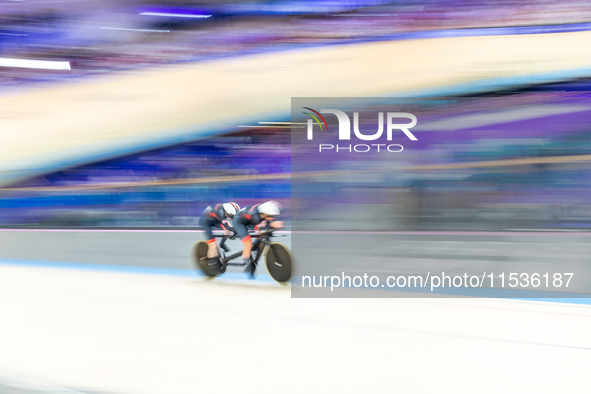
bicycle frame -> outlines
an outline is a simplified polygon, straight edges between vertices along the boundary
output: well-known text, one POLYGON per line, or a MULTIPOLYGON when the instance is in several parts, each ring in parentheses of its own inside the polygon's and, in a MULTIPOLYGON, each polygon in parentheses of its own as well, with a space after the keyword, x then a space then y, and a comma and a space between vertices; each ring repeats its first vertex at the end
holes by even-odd
MULTIPOLYGON (((258 245, 257 253, 254 259, 254 263, 257 264, 260 258, 263 254, 264 250, 270 242, 270 238, 273 236, 271 232, 270 234, 251 235, 251 238, 257 238, 262 240, 258 245)), ((242 262, 230 262, 241 255, 243 251, 238 252, 227 257, 222 250, 219 250, 220 256, 224 256, 220 259, 224 265, 241 266, 246 266, 246 264, 242 262)), ((214 235, 217 237, 231 239, 235 237, 235 235, 227 236, 229 235, 214 235)))

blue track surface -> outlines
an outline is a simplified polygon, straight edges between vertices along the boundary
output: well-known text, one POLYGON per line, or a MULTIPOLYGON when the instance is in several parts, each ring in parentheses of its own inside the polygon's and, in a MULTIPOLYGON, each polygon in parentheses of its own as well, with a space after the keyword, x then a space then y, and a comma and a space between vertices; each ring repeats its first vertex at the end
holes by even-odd
MULTIPOLYGON (((49 261, 25 260, 13 260, 1 259, 0 265, 14 265, 34 267, 53 268, 82 270, 123 273, 135 274, 158 275, 176 276, 198 278, 207 278, 199 271, 188 269, 149 267, 114 265, 102 264, 80 263, 49 261)), ((255 283, 259 282, 270 283, 275 283, 273 279, 267 274, 257 274, 255 279, 248 279, 247 275, 239 272, 228 272, 214 280, 219 281, 232 281, 230 282, 243 281, 246 283, 255 283)))
MULTIPOLYGON (((0 264, 5 265, 14 265, 34 267, 53 268, 111 272, 137 274, 178 276, 198 278, 199 277, 204 278, 204 275, 194 270, 165 268, 112 265, 78 263, 70 263, 51 261, 13 260, 0 260, 0 264)), ((269 275, 265 274, 258 274, 254 280, 247 278, 245 274, 233 272, 229 272, 214 280, 222 282, 239 282, 251 284, 264 283, 275 283, 269 275)), ((561 303, 587 305, 591 305, 591 298, 517 298, 518 300, 561 303)))

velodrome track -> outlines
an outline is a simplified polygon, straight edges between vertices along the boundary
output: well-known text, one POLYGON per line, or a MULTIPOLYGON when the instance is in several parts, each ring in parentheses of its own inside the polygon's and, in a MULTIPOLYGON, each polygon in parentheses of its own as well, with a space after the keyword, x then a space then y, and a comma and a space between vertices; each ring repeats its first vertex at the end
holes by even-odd
MULTIPOLYGON (((340 275, 344 272, 350 275, 381 275, 383 280, 388 275, 437 273, 443 271, 452 276, 485 272, 571 272, 575 273, 568 287, 554 288, 555 293, 514 292, 504 297, 530 298, 556 296, 568 297, 589 294, 591 271, 588 262, 591 253, 590 232, 464 232, 346 231, 278 231, 272 241, 283 243, 296 254, 296 275, 340 275), (296 245, 291 244, 295 237, 296 245)), ((202 230, 161 229, 0 229, 0 262, 36 266, 46 266, 154 274, 163 274, 192 277, 197 277, 192 260, 192 245, 203 238, 202 230)), ((249 282, 241 267, 229 267, 228 273, 219 279, 249 282)), ((257 281, 273 283, 261 261, 257 273, 257 281)), ((230 254, 240 251, 242 246, 239 240, 229 240, 230 254)))
MULTIPOLYGON (((291 299, 289 288, 276 285, 262 273, 252 282, 239 272, 209 283, 193 273, 189 257, 191 244, 201 236, 198 232, 66 231, 9 231, 0 232, 0 394, 59 393, 149 394, 176 393, 376 392, 427 393, 588 393, 591 382, 588 371, 591 364, 591 309, 590 305, 514 300, 480 299, 291 299)), ((591 32, 491 37, 461 37, 363 44, 269 54, 191 65, 177 65, 11 94, 0 98, 3 107, 0 183, 4 186, 28 176, 123 153, 188 140, 237 127, 238 122, 272 120, 288 115, 290 96, 373 96, 415 92, 456 92, 588 76, 591 65, 588 44, 591 32)), ((587 256, 584 246, 571 252, 587 256)))
POLYGON ((201 235, 194 232, 5 231, 0 232, 0 305, 2 349, 0 356, 0 392, 18 394, 43 393, 190 393, 201 392, 232 393, 368 392, 545 393, 587 393, 591 382, 588 371, 591 360, 591 308, 587 305, 514 300, 476 299, 291 299, 289 287, 281 287, 259 277, 257 281, 240 280, 238 273, 232 279, 209 282, 189 273, 188 246, 201 235))

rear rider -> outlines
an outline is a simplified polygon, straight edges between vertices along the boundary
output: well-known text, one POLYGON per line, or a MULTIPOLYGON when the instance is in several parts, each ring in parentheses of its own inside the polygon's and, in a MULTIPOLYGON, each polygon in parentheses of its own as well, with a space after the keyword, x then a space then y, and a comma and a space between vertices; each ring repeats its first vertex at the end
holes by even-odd
POLYGON ((246 270, 253 276, 257 266, 250 259, 253 246, 251 238, 248 231, 249 226, 267 225, 272 228, 279 229, 284 227, 283 221, 275 221, 276 217, 280 216, 282 211, 282 205, 275 201, 269 201, 264 203, 247 206, 241 210, 234 216, 233 221, 234 230, 242 241, 244 248, 242 255, 243 263, 247 266, 246 270))
MULTIPOLYGON (((241 209, 235 202, 229 202, 227 203, 222 203, 207 207, 203 212, 200 223, 205 231, 205 235, 208 245, 208 250, 207 255, 208 261, 208 265, 215 266, 219 265, 218 251, 216 242, 212 232, 213 228, 220 228, 224 230, 224 234, 227 235, 234 231, 231 221, 236 213, 241 209)), ((225 238, 220 245, 225 251, 229 250, 224 244, 225 238)))

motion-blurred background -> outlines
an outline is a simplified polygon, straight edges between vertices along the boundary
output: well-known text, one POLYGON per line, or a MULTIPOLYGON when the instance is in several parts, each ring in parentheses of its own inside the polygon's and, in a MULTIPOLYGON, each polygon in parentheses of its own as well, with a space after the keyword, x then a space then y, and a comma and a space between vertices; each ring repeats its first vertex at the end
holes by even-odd
MULTIPOLYGON (((586 2, 521 1, 517 2, 475 1, 240 1, 218 2, 194 1, 5 1, 0 4, 0 128, 0 225, 7 227, 198 227, 198 217, 207 204, 234 199, 243 205, 273 198, 283 202, 290 222, 290 98, 296 96, 464 96, 426 109, 424 116, 434 120, 440 113, 481 117, 460 132, 433 128, 422 135, 420 147, 409 147, 403 156, 388 155, 389 166, 396 167, 373 185, 354 177, 325 192, 341 196, 340 204, 356 218, 361 205, 380 207, 371 226, 382 230, 585 229, 591 225, 589 205, 589 134, 591 55, 587 48, 591 15, 586 2), (511 164, 512 159, 532 159, 511 164)), ((313 214, 329 222, 331 214, 318 212, 313 214)), ((353 226, 339 221, 332 227, 346 229, 353 226)), ((343 174, 352 169, 341 164, 343 174)))
MULTIPOLYGON (((68 393, 313 393, 317 392, 488 393, 589 393, 590 308, 591 271, 589 267, 591 214, 591 11, 588 1, 520 0, 272 0, 268 1, 132 0, 0 0, 0 394, 68 393), (209 283, 198 277, 191 261, 191 246, 200 239, 199 218, 206 205, 234 200, 242 206, 271 199, 282 202, 288 231, 277 239, 292 249, 298 277, 306 263, 323 275, 400 275, 444 272, 448 275, 502 273, 574 273, 571 288, 519 288, 517 298, 545 297, 534 290, 554 291, 543 301, 494 299, 375 299, 377 293, 355 288, 354 299, 297 299, 295 280, 291 287, 278 286, 259 267, 255 281, 235 267, 209 283), (325 162, 293 151, 292 98, 398 98, 417 115, 416 142, 402 137, 402 153, 350 155, 348 151, 327 154, 325 162)), ((360 114, 361 130, 376 131, 375 111, 360 114)), ((318 131, 315 145, 335 136, 318 131)), ((234 239, 227 244, 236 252, 242 243, 234 239)))

